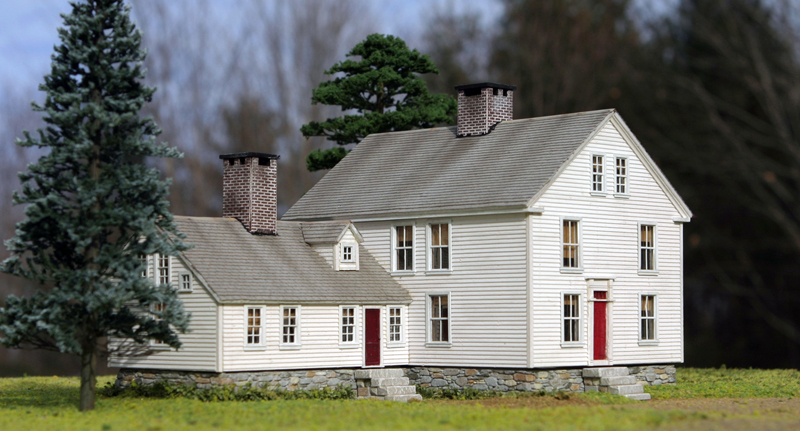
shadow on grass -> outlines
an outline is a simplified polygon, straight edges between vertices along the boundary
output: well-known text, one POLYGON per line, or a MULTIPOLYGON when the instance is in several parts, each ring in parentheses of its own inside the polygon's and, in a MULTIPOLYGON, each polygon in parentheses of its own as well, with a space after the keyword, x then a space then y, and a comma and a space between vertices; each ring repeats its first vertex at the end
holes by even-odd
POLYGON ((40 378, 10 379, 4 379, 0 388, 0 406, 5 408, 22 407, 56 407, 77 406, 79 402, 79 385, 69 379, 50 377, 40 378))

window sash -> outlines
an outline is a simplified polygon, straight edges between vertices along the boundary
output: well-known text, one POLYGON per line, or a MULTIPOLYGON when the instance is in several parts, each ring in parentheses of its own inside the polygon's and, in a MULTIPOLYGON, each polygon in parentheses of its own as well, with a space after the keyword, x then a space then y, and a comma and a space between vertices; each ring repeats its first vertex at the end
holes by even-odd
POLYGON ((446 270, 450 268, 449 237, 449 224, 445 223, 441 224, 430 224, 431 239, 430 241, 431 269, 436 270, 446 270))
POLYGON ((341 337, 340 339, 342 343, 350 343, 355 342, 355 307, 346 307, 341 309, 341 337))
POLYGON ((246 340, 246 345, 262 345, 262 308, 247 308, 247 317, 246 340))
POLYGON ((655 323, 656 318, 655 313, 655 295, 642 295, 641 298, 640 325, 640 340, 655 340, 655 323))
POLYGON ((628 183, 627 185, 628 170, 627 159, 618 157, 615 163, 616 174, 615 181, 616 189, 616 193, 623 194, 628 194, 628 183))
POLYGON ((602 156, 596 155, 592 157, 592 192, 604 192, 604 157, 602 156))
POLYGON ((394 245, 395 249, 395 271, 413 271, 413 226, 395 226, 395 241, 394 245))
POLYGON ((191 275, 189 274, 181 274, 180 286, 182 291, 188 291, 192 290, 191 281, 191 275))
MULTIPOLYGON (((152 311, 155 313, 162 313, 167 310, 166 309, 166 303, 160 302, 156 303, 152 303, 152 311)), ((166 345, 166 343, 162 342, 164 341, 152 339, 154 340, 151 340, 153 345, 166 345)), ((156 320, 161 320, 161 319, 160 315, 158 315, 153 318, 156 320)))
POLYGON ((297 307, 287 307, 283 308, 282 325, 282 344, 295 344, 297 341, 297 307))
POLYGON ((640 270, 655 270, 655 226, 651 225, 644 225, 640 225, 640 270))
POLYGON ((162 284, 170 284, 170 256, 166 255, 158 255, 158 261, 159 283, 162 284))
POLYGON ((342 252, 341 261, 344 262, 352 262, 353 260, 353 246, 349 245, 342 245, 342 249, 341 247, 342 252))
POLYGON ((431 327, 431 341, 436 342, 449 342, 449 309, 448 305, 449 301, 448 295, 430 295, 431 311, 430 323, 431 327))
POLYGON ((402 342, 402 318, 401 314, 402 310, 401 308, 389 308, 389 342, 402 342))
POLYGON ((579 258, 580 249, 579 238, 579 222, 574 220, 564 220, 562 227, 562 267, 567 268, 578 268, 580 263, 579 258))
POLYGON ((142 279, 143 278, 147 278, 148 276, 148 256, 144 254, 139 254, 138 256, 140 263, 140 265, 143 265, 143 268, 140 274, 142 279))
POLYGON ((578 294, 563 294, 563 342, 580 342, 580 299, 578 294))

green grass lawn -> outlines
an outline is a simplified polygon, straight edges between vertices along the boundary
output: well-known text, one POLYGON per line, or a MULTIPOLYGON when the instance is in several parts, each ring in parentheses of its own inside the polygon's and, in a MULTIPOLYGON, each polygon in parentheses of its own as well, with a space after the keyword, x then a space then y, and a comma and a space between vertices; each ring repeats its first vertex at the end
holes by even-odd
MULTIPOLYGON (((78 378, 42 377, 0 378, 0 430, 182 430, 232 429, 255 430, 429 430, 518 430, 637 430, 714 420, 725 414, 681 408, 634 403, 624 398, 603 394, 590 394, 569 397, 535 396, 495 398, 473 401, 434 400, 407 404, 376 401, 336 400, 288 400, 249 402, 206 402, 184 399, 98 398, 97 410, 86 413, 77 412, 78 378)), ((800 392, 800 377, 796 371, 730 370, 703 370, 679 369, 680 386, 648 388, 655 398, 679 398, 736 396, 749 397, 789 397, 800 392), (713 375, 712 383, 699 379, 702 373, 713 375)), ((99 386, 111 381, 113 377, 102 377, 99 386)))

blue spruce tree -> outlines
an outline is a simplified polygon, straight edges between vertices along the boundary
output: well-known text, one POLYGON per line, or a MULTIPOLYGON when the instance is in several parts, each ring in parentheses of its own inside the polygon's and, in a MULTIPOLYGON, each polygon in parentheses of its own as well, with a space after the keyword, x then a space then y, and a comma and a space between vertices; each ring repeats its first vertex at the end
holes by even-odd
POLYGON ((11 348, 40 348, 75 354, 81 357, 80 410, 94 409, 97 358, 106 337, 121 338, 136 346, 147 346, 152 339, 176 348, 181 346, 177 333, 186 331, 189 320, 174 290, 167 284, 159 284, 141 275, 145 267, 141 257, 153 254, 172 256, 185 249, 167 206, 168 181, 161 180, 158 171, 142 164, 146 157, 182 157, 177 150, 154 140, 160 131, 152 119, 139 117, 139 111, 156 90, 143 85, 141 35, 129 18, 129 8, 120 0, 88 0, 72 4, 72 13, 63 16, 65 27, 58 30, 60 41, 52 58, 52 70, 39 88, 47 94, 44 106, 33 104, 34 110, 42 112, 46 127, 33 136, 27 132, 16 144, 50 150, 19 175, 23 184, 21 193, 14 193, 14 204, 25 205, 26 220, 16 224, 16 236, 5 242, 12 256, 2 263, 2 271, 42 283, 43 289, 29 298, 8 297, 0 313, 0 343, 11 348))

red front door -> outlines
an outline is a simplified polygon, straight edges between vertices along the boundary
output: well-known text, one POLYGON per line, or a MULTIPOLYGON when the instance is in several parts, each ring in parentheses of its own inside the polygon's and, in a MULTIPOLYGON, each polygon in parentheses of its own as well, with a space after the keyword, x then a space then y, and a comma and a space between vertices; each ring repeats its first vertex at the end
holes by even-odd
POLYGON ((366 309, 365 312, 365 366, 377 366, 381 364, 380 355, 380 309, 366 309))
POLYGON ((607 299, 607 291, 594 291, 594 301, 594 337, 593 341, 594 349, 594 360, 603 360, 607 359, 607 302, 604 301, 607 299))

